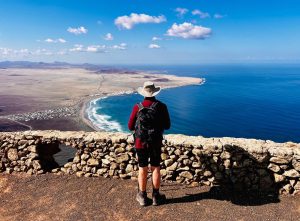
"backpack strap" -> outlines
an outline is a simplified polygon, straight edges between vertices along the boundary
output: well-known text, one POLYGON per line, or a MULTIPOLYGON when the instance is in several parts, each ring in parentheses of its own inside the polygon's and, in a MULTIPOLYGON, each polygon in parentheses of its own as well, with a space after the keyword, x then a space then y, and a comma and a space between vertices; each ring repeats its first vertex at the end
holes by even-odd
POLYGON ((141 104, 143 103, 137 103, 137 105, 139 109, 139 111, 143 109, 145 107, 141 104))
POLYGON ((155 109, 159 102, 155 101, 157 102, 153 102, 150 106, 149 108, 151 109, 155 109))

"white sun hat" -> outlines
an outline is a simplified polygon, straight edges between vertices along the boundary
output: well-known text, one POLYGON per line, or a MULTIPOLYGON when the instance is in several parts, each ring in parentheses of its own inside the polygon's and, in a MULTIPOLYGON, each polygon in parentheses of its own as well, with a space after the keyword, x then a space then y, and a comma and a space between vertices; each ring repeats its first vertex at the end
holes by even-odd
POLYGON ((143 87, 139 87, 137 90, 137 92, 141 95, 145 97, 153 97, 155 96, 160 92, 161 88, 160 86, 155 86, 153 82, 147 81, 145 82, 144 83, 143 87))

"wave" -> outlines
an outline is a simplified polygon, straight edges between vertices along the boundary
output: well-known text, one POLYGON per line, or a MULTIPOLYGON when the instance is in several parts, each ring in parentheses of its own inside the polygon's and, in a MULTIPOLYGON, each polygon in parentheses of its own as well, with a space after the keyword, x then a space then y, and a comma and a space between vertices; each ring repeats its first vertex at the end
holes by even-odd
MULTIPOLYGON (((117 121, 111 119, 113 118, 109 115, 100 113, 102 108, 100 104, 99 106, 99 102, 101 102, 101 100, 106 99, 113 96, 127 95, 132 94, 137 94, 137 91, 133 90, 129 90, 127 91, 123 91, 112 93, 104 97, 97 98, 90 101, 87 110, 86 108, 86 113, 89 121, 91 122, 94 127, 100 130, 102 130, 110 132, 126 132, 126 131, 122 129, 122 125, 117 121)), ((178 86, 176 87, 166 87, 162 89, 164 90, 178 88, 178 86)), ((198 84, 195 85, 201 85, 205 83, 205 78, 202 78, 202 81, 198 84)), ((98 96, 98 94, 93 94, 95 95, 89 95, 92 96, 98 96)))
POLYGON ((123 132, 122 127, 120 123, 114 120, 111 120, 111 116, 104 114, 99 114, 101 108, 102 107, 97 105, 97 102, 101 100, 108 98, 106 97, 101 97, 103 98, 98 98, 90 101, 89 104, 89 106, 86 111, 88 118, 93 125, 94 126, 99 129, 102 130, 112 132, 123 132))
POLYGON ((206 78, 200 78, 203 80, 198 84, 196 85, 204 85, 202 84, 206 83, 206 78))

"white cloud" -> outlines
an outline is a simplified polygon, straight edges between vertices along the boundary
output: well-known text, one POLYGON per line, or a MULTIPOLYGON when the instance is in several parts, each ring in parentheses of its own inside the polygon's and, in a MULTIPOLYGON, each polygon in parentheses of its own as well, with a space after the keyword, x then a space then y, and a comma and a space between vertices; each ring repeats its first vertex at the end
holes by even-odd
POLYGON ((57 52, 57 55, 64 55, 68 54, 66 50, 64 49, 65 50, 61 50, 57 52))
POLYGON ((104 38, 105 40, 109 41, 114 39, 113 35, 111 33, 107 33, 104 38))
POLYGON ((154 36, 153 38, 152 36, 152 41, 155 41, 162 40, 162 38, 154 36))
POLYGON ((21 49, 20 49, 1 48, 0 49, 0 57, 9 58, 20 58, 37 56, 41 56, 46 55, 46 56, 57 55, 62 55, 66 54, 66 52, 65 50, 55 51, 50 51, 46 49, 43 49, 39 48, 34 50, 30 50, 25 48, 21 49))
POLYGON ((44 40, 46 41, 44 42, 50 43, 54 43, 54 40, 50 38, 48 38, 44 40))
POLYGON ((169 36, 176 37, 180 37, 186 39, 204 39, 210 36, 212 32, 210 28, 208 28, 201 26, 194 25, 190 23, 185 22, 183 23, 178 25, 177 23, 174 23, 167 31, 166 35, 169 36))
POLYGON ((22 57, 27 56, 32 54, 33 53, 28 50, 30 49, 18 49, 4 48, 0 48, 0 56, 3 57, 22 57))
POLYGON ((67 30, 67 31, 76 35, 85 34, 89 31, 84 27, 82 25, 81 27, 75 28, 69 27, 67 30))
POLYGON ((12 49, 8 48, 0 48, 0 55, 1 55, 5 56, 10 54, 14 51, 12 49))
POLYGON ((133 28, 136 24, 147 23, 158 23, 165 22, 166 20, 165 16, 162 15, 158 16, 152 16, 145 14, 140 14, 132 13, 128 16, 121 16, 116 18, 114 22, 116 26, 120 29, 126 29, 128 30, 133 28))
POLYGON ((105 51, 106 46, 104 45, 90 45, 92 46, 88 46, 85 51, 88 52, 100 53, 104 53, 105 51))
POLYGON ((55 40, 55 39, 48 38, 44 40, 45 42, 50 43, 66 43, 67 41, 65 39, 61 38, 55 40))
POLYGON ((73 48, 69 49, 70 52, 86 52, 101 53, 105 53, 110 51, 108 50, 125 50, 127 49, 127 45, 126 43, 123 43, 119 44, 110 46, 104 45, 91 45, 86 47, 80 44, 75 44, 73 48))
POLYGON ((34 51, 33 50, 32 55, 49 55, 47 56, 52 55, 54 54, 54 53, 46 49, 38 49, 34 51))
POLYGON ((127 44, 126 43, 122 43, 118 45, 114 45, 110 48, 114 49, 121 50, 126 50, 127 48, 127 44))
POLYGON ((219 19, 224 18, 224 15, 223 15, 216 13, 215 15, 214 13, 214 18, 219 19))
POLYGON ((151 49, 157 49, 162 47, 156 44, 151 44, 147 47, 151 49))
POLYGON ((30 53, 28 49, 21 49, 20 48, 19 53, 23 53, 27 54, 30 53))
POLYGON ((58 41, 56 42, 64 43, 68 42, 64 39, 62 38, 60 38, 56 40, 58 41))
POLYGON ((106 52, 106 46, 104 45, 92 45, 85 47, 84 46, 80 44, 75 44, 73 48, 69 49, 70 52, 89 52, 98 53, 102 53, 106 52))
POLYGON ((73 48, 70 49, 71 52, 79 52, 84 51, 84 49, 83 45, 79 44, 75 44, 73 48))
POLYGON ((195 10, 193 10, 192 13, 194 15, 200 15, 198 16, 202 19, 210 17, 210 14, 206 12, 203 12, 197 9, 195 10))
POLYGON ((183 15, 185 15, 188 11, 189 10, 185 8, 181 8, 179 7, 175 9, 175 12, 177 12, 177 16, 179 17, 183 17, 183 15))

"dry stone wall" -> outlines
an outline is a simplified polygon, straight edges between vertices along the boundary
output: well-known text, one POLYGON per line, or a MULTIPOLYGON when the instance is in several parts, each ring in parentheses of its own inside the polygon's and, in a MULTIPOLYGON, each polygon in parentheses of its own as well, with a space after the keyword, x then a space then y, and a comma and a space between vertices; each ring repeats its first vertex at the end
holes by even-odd
MULTIPOLYGON (((237 138, 207 138, 194 136, 174 135, 166 135, 163 142, 161 158, 161 173, 163 181, 173 181, 195 185, 229 185, 242 190, 275 191, 279 193, 293 194, 300 193, 300 144, 291 142, 283 143, 276 143, 271 141, 237 138)), ((20 132, 0 133, 0 172, 7 173, 25 172, 29 174, 42 174, 48 172, 58 174, 73 174, 78 176, 93 177, 101 176, 126 179, 127 178, 136 179, 138 167, 134 151, 132 135, 122 133, 90 132, 32 131, 20 132), (53 154, 59 151, 59 144, 64 144, 77 150, 72 162, 66 163, 63 167, 59 167, 53 159, 53 154)))

